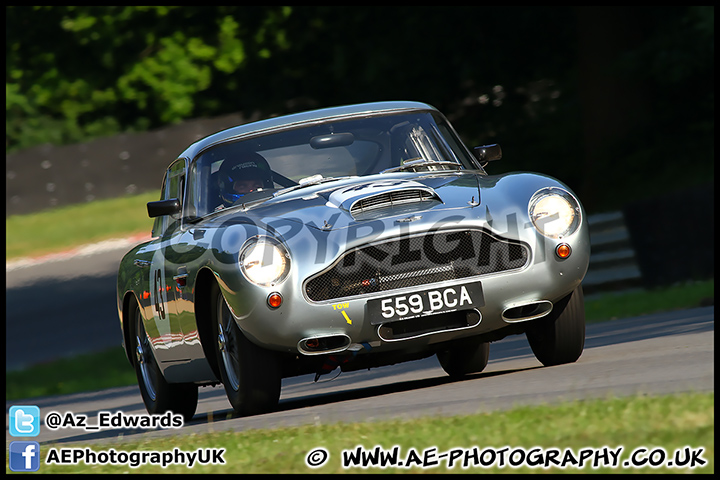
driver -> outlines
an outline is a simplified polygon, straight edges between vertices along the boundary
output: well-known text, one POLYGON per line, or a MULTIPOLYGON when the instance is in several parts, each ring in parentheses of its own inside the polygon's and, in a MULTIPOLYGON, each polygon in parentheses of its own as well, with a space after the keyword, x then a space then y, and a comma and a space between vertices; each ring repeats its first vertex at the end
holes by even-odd
POLYGON ((243 156, 237 163, 230 160, 225 160, 220 168, 218 181, 220 189, 220 194, 225 208, 232 205, 242 197, 249 193, 273 188, 274 184, 268 163, 262 156, 257 153, 253 153, 243 156))

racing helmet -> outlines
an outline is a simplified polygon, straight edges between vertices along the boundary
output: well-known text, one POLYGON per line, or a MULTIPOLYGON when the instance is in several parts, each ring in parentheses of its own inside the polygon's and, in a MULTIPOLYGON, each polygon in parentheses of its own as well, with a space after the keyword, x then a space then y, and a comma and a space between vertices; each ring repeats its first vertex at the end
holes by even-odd
POLYGON ((266 160, 259 153, 254 152, 242 155, 237 162, 231 159, 226 159, 222 164, 219 171, 219 182, 220 194, 223 201, 228 206, 233 204, 242 197, 249 193, 266 189, 270 189, 274 187, 270 168, 266 160))

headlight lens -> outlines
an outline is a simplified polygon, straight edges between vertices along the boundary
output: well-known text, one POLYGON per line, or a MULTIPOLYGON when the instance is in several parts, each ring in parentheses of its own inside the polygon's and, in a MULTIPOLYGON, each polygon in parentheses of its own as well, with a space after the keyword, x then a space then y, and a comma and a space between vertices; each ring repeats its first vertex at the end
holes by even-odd
POLYGON ((290 259, 284 247, 278 242, 268 237, 255 237, 247 242, 240 251, 239 260, 241 270, 247 279, 253 283, 262 286, 268 286, 276 284, 284 280, 288 273, 290 268, 290 259))
POLYGON ((565 237, 575 232, 580 224, 580 207, 576 199, 568 192, 559 188, 552 187, 542 189, 535 193, 531 199, 529 206, 529 216, 535 227, 539 232, 548 237, 557 239, 565 237))

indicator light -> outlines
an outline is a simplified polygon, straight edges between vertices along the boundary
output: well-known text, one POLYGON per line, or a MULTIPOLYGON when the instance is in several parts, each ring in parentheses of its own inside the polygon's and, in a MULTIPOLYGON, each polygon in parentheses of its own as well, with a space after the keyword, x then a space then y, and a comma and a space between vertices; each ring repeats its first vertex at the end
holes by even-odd
POLYGON ((559 258, 564 259, 570 256, 571 252, 571 249, 569 245, 565 243, 562 243, 556 247, 556 254, 559 258))
POLYGON ((281 306, 283 301, 281 294, 280 294, 276 292, 272 293, 268 296, 267 301, 268 305, 273 308, 277 308, 281 306))

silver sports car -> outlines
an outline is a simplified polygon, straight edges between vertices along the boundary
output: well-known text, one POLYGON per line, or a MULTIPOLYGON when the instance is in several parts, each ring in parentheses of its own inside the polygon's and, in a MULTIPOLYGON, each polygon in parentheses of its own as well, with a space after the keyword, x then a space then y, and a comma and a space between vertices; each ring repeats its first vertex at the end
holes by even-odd
POLYGON ((152 240, 137 246, 124 256, 118 272, 117 306, 126 354, 136 371, 142 397, 149 413, 176 412, 192 419, 197 406, 198 386, 222 383, 234 411, 244 416, 274 409, 279 399, 282 378, 301 375, 366 369, 437 355, 440 365, 453 378, 482 371, 488 362, 489 344, 511 334, 525 334, 536 357, 544 366, 575 362, 583 352, 585 331, 582 283, 589 261, 589 237, 585 211, 569 187, 546 175, 522 172, 490 176, 483 167, 502 156, 498 144, 467 149, 443 115, 430 105, 412 102, 384 102, 330 108, 272 118, 227 129, 192 144, 165 170, 160 200, 148 203, 148 216, 155 218, 152 240))

